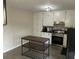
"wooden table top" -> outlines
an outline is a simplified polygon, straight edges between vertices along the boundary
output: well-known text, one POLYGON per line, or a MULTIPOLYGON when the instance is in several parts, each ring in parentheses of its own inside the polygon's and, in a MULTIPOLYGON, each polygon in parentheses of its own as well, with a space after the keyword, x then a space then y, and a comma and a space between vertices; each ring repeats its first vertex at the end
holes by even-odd
POLYGON ((42 42, 43 43, 49 40, 50 39, 42 37, 34 36, 24 36, 26 37, 22 37, 21 39, 34 41, 38 42, 42 42))

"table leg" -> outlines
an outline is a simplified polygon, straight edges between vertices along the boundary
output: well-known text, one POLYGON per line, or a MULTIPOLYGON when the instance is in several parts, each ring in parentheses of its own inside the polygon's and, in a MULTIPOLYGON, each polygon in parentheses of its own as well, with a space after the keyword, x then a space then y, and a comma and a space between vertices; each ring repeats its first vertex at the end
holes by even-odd
POLYGON ((30 45, 31 41, 29 39, 29 51, 31 51, 31 43, 30 45))
POLYGON ((44 52, 43 54, 43 59, 44 59, 44 52))
MULTIPOLYGON (((45 48, 45 43, 43 43, 43 47, 45 48)), ((44 50, 43 52, 43 59, 44 59, 44 50)))
POLYGON ((22 38, 21 41, 21 53, 23 56, 23 48, 22 43, 23 45, 22 38))
POLYGON ((50 49, 50 39, 48 42, 48 55, 49 57, 50 49))

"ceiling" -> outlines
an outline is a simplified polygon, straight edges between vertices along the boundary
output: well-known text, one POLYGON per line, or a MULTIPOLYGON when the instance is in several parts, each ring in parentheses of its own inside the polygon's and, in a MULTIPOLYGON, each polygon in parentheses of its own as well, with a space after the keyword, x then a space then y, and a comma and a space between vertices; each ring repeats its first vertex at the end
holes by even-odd
POLYGON ((6 0, 8 6, 13 6, 11 7, 19 8, 32 11, 46 11, 40 7, 43 7, 41 6, 47 5, 51 5, 55 8, 52 10, 58 10, 71 9, 75 9, 75 0, 6 0))

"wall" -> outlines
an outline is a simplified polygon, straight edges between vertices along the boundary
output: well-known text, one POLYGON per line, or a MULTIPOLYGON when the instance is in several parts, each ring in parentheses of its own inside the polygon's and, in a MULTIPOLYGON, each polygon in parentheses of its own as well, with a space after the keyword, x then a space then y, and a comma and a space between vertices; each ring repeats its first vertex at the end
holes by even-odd
POLYGON ((32 26, 33 28, 32 24, 33 25, 32 21, 33 23, 32 18, 33 20, 32 16, 33 18, 33 13, 28 11, 23 10, 11 7, 7 7, 7 19, 8 17, 7 22, 7 26, 6 24, 3 28, 3 51, 6 52, 14 48, 18 47, 21 43, 20 40, 21 42, 21 37, 28 35, 32 35, 32 29, 33 31, 32 26))

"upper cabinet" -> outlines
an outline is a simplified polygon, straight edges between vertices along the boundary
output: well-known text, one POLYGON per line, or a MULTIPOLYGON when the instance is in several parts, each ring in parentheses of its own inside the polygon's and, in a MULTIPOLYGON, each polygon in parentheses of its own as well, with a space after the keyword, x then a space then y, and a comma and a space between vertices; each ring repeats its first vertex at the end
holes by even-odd
POLYGON ((65 10, 61 10, 63 11, 54 11, 54 21, 60 22, 58 21, 64 21, 65 19, 65 10))
POLYGON ((53 16, 53 12, 44 12, 43 15, 43 25, 46 26, 53 26, 53 20, 54 22, 53 16))
POLYGON ((65 18, 66 27, 75 27, 75 10, 67 10, 66 13, 66 20, 65 18))

